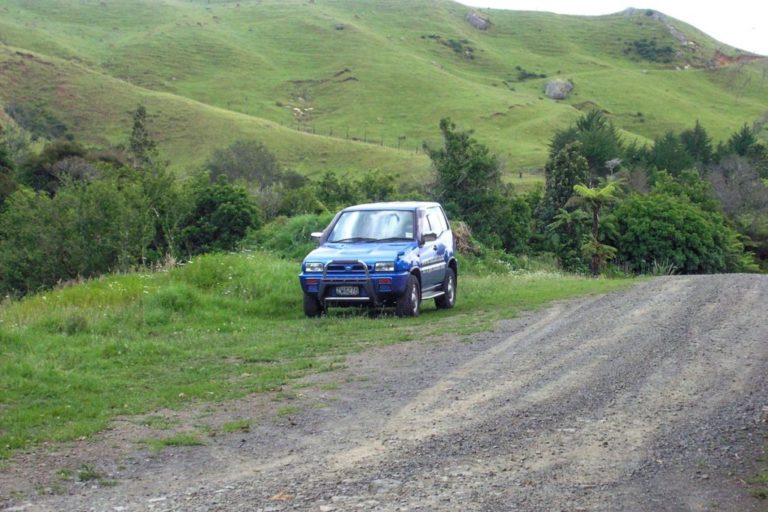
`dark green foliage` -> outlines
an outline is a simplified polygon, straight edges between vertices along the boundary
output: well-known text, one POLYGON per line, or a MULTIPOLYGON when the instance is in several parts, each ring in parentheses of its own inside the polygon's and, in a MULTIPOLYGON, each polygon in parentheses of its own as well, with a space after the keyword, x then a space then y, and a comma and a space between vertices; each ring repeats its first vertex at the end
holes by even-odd
POLYGON ((539 74, 530 72, 518 65, 515 68, 517 72, 517 76, 516 77, 517 81, 521 82, 533 79, 546 78, 547 75, 543 73, 539 74))
POLYGON ((513 195, 510 190, 502 199, 499 206, 500 214, 498 221, 497 231, 502 247, 508 252, 516 254, 526 253, 530 250, 529 242, 532 236, 532 209, 526 196, 513 195))
POLYGON ((586 269, 585 263, 582 257, 581 242, 589 233, 589 223, 590 217, 588 213, 580 209, 572 210, 561 208, 554 215, 551 222, 546 227, 548 247, 557 257, 561 266, 565 269, 573 271, 582 271, 586 269))
POLYGON ((319 214, 327 211, 326 207, 318 198, 314 187, 308 185, 300 188, 286 189, 281 191, 281 199, 278 214, 284 216, 289 216, 307 214, 319 214))
POLYGON ((655 174, 655 182, 653 187, 653 191, 686 199, 696 204, 705 211, 722 212, 722 207, 715 195, 712 186, 709 182, 702 179, 697 171, 693 170, 688 170, 680 173, 679 176, 674 177, 667 173, 663 172, 655 174))
POLYGON ((683 144, 680 138, 675 133, 670 131, 661 138, 655 141, 647 156, 647 163, 660 170, 665 170, 675 176, 685 169, 690 169, 694 167, 694 159, 683 144))
POLYGON ((33 141, 41 138, 53 140, 60 139, 73 140, 73 137, 65 123, 58 119, 53 114, 43 107, 24 104, 12 100, 6 105, 5 110, 8 115, 21 127, 32 134, 33 141))
POLYGON ((615 253, 615 248, 602 243, 600 239, 600 215, 603 208, 617 201, 618 186, 616 182, 610 182, 603 187, 590 188, 580 184, 574 186, 575 195, 570 202, 591 212, 592 222, 591 234, 581 248, 583 253, 590 258, 590 269, 593 276, 599 275, 603 263, 612 258, 615 253))
POLYGON ((684 273, 704 273, 738 271, 743 269, 743 245, 739 242, 737 233, 727 226, 722 215, 718 212, 706 211, 688 199, 658 192, 645 195, 632 195, 617 207, 612 214, 615 232, 606 240, 618 249, 617 260, 635 272, 644 272, 655 264, 673 264, 678 271, 684 273))
POLYGON ((626 42, 625 47, 623 51, 625 55, 634 54, 645 60, 656 62, 668 63, 672 61, 675 55, 675 51, 670 45, 659 46, 655 39, 641 39, 626 42))
POLYGON ((712 142, 706 131, 697 119, 693 129, 684 130, 680 135, 680 141, 688 154, 692 157, 695 162, 707 164, 713 159, 713 151, 712 142))
POLYGON ((741 129, 732 135, 728 142, 728 149, 733 153, 740 156, 746 156, 749 154, 751 147, 757 143, 757 139, 751 128, 745 123, 741 129))
POLYGON ((230 251, 235 249, 239 241, 243 239, 249 229, 258 228, 260 221, 259 212, 243 188, 228 183, 221 177, 216 183, 197 183, 193 191, 193 207, 183 225, 179 241, 181 252, 192 255, 215 251, 230 251))
POLYGON ((361 179, 357 181, 357 187, 363 201, 370 202, 377 202, 391 200, 395 195, 396 189, 394 184, 398 176, 385 175, 378 170, 374 170, 365 174, 361 179))
POLYGON ((331 210, 342 208, 360 202, 361 198, 358 189, 352 179, 347 176, 340 178, 332 171, 327 171, 316 184, 317 198, 331 210))
POLYGON ((609 168, 606 164, 622 157, 623 153, 623 145, 618 130, 605 116, 600 110, 592 110, 577 120, 576 125, 556 132, 550 144, 550 160, 567 145, 577 141, 581 145, 579 151, 587 161, 589 172, 592 177, 605 176, 614 169, 609 168))
POLYGON ((456 126, 448 119, 441 119, 440 126, 444 143, 440 149, 425 148, 431 159, 436 173, 434 197, 446 207, 451 218, 464 220, 478 239, 494 247, 503 247, 508 250, 521 251, 527 248, 530 231, 531 215, 530 208, 525 200, 513 199, 510 191, 502 185, 500 165, 495 155, 491 154, 487 147, 476 141, 469 132, 456 130, 456 126))
POLYGON ((40 154, 29 157, 20 167, 18 174, 18 182, 28 186, 37 191, 44 191, 51 195, 55 194, 62 181, 66 179, 79 179, 92 176, 98 173, 95 167, 85 162, 86 152, 84 147, 78 143, 64 140, 48 143, 40 154))
POLYGON ((589 172, 588 163, 583 155, 581 143, 577 141, 566 145, 550 158, 545 167, 545 187, 544 196, 538 216, 544 226, 548 225, 559 211, 564 208, 566 204, 573 194, 573 187, 578 184, 589 183, 589 172))
POLYGON ((177 256, 178 243, 185 220, 189 217, 192 207, 192 196, 189 190, 182 185, 164 165, 155 165, 146 169, 138 178, 154 225, 154 233, 147 251, 147 261, 152 262, 158 262, 171 257, 177 256))
POLYGON ((35 192, 27 188, 21 188, 9 197, 6 210, 0 216, 0 294, 25 293, 52 286, 60 281, 82 277, 89 277, 116 270, 127 270, 143 262, 145 249, 151 240, 153 228, 146 201, 138 184, 109 179, 90 182, 66 181, 52 198, 44 192, 35 192))
POLYGON ((461 55, 468 59, 474 59, 474 55, 475 49, 469 45, 470 41, 466 39, 457 40, 451 39, 446 40, 442 40, 441 43, 446 46, 452 49, 456 53, 461 55))
POLYGON ((444 203, 456 205, 462 215, 472 213, 471 208, 464 202, 471 201, 483 202, 483 198, 492 196, 501 183, 501 173, 499 161, 487 148, 472 137, 472 132, 458 131, 450 119, 444 118, 439 122, 444 144, 440 149, 425 148, 433 163, 436 174, 436 186, 435 195, 444 203))
POLYGON ((128 151, 131 156, 134 167, 139 168, 147 167, 157 160, 157 147, 149 132, 147 125, 147 112, 145 107, 141 103, 133 113, 133 124, 128 146, 128 151))
MULTIPOLYGON (((5 200, 16 189, 15 172, 15 167, 8 153, 4 144, 0 141, 0 211, 2 211, 5 200)), ((0 131, 3 129, 0 126, 0 131)))
MULTIPOLYGON (((354 204, 362 202, 373 202, 390 201, 399 196, 395 186, 396 176, 386 175, 377 170, 367 172, 361 179, 353 180, 348 176, 338 177, 333 171, 327 171, 314 186, 316 200, 330 210, 336 210, 354 204)), ((310 210, 295 212, 300 213, 318 212, 317 208, 310 210)), ((283 212, 287 214, 291 212, 283 212)))
POLYGON ((298 179, 294 172, 285 177, 273 154, 261 142, 254 140, 238 140, 225 149, 215 150, 205 167, 210 171, 211 182, 215 182, 223 175, 231 183, 242 181, 255 184, 262 188, 286 181, 297 188, 304 185, 304 180, 298 179))

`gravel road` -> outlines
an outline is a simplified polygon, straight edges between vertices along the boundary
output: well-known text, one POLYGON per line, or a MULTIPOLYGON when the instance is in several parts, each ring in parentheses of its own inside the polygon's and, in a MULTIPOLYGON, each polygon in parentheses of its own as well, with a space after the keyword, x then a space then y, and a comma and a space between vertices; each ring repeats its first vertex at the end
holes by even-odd
POLYGON ((275 401, 263 395, 185 413, 188 421, 209 424, 239 418, 260 418, 250 431, 212 436, 206 446, 169 448, 154 456, 133 441, 141 434, 135 422, 123 420, 95 440, 54 447, 16 460, 0 474, 0 510, 180 511, 344 511, 348 510, 415 511, 671 511, 686 510, 767 511, 768 503, 751 495, 746 480, 757 472, 757 459, 765 454, 768 412, 768 276, 721 275, 656 278, 617 293, 556 304, 467 339, 403 343, 350 356, 344 369, 310 377, 291 401, 275 401), (116 485, 71 482, 54 486, 53 474, 64 464, 91 464, 116 485))

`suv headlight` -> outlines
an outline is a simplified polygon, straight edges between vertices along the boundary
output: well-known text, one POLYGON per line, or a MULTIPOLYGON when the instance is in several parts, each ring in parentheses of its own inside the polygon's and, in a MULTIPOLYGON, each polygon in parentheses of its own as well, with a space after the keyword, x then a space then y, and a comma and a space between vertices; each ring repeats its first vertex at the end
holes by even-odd
POLYGON ((305 265, 305 271, 308 272, 323 272, 324 268, 324 264, 320 262, 307 262, 305 265))
POLYGON ((394 262, 376 262, 375 265, 375 271, 378 272, 394 272, 395 268, 394 262))

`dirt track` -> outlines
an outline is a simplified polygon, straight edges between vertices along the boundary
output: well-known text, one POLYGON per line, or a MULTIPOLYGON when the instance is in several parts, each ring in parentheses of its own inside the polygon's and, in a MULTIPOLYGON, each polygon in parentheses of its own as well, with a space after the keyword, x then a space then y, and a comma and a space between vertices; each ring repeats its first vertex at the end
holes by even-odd
POLYGON ((285 404, 260 396, 196 412, 200 422, 246 417, 263 418, 250 432, 215 436, 206 447, 168 449, 153 457, 128 441, 138 435, 130 421, 119 422, 98 440, 61 447, 51 454, 24 458, 0 474, 0 505, 21 510, 168 510, 201 511, 224 510, 339 510, 551 511, 768 510, 768 502, 752 497, 744 480, 753 475, 766 443, 768 408, 768 276, 728 275, 659 278, 615 294, 558 304, 467 340, 400 344, 351 356, 345 369, 313 377, 293 402, 295 414, 277 414, 285 404), (87 461, 118 482, 113 488, 73 483, 57 491, 36 480, 64 461, 87 461))

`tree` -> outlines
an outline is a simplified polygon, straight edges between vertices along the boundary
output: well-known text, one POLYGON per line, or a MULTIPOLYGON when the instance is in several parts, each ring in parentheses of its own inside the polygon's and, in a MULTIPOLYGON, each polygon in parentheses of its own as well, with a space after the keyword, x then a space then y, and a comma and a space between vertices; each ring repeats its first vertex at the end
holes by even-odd
POLYGON ((444 205, 452 217, 467 222, 478 239, 494 247, 503 247, 510 251, 521 251, 527 249, 530 234, 531 214, 526 200, 519 201, 512 197, 511 190, 502 184, 500 163, 487 147, 473 138, 471 131, 458 131, 450 119, 444 118, 439 122, 444 145, 437 149, 424 146, 431 159, 435 173, 435 184, 434 197, 444 205))
POLYGON ((340 180, 333 171, 326 171, 315 186, 317 198, 331 209, 335 209, 348 206, 356 203, 361 200, 358 189, 349 177, 345 177, 340 180))
POLYGON ((590 269, 593 276, 599 275, 601 266, 606 259, 610 259, 616 252, 615 248, 601 243, 599 235, 601 209, 616 201, 617 182, 610 182, 604 186, 596 188, 590 188, 580 184, 574 186, 575 195, 572 199, 573 204, 587 208, 592 216, 592 226, 590 239, 582 246, 583 251, 591 258, 590 269))
POLYGON ((157 159, 157 151, 156 142, 152 139, 147 126, 147 112, 145 106, 140 103, 132 114, 133 124, 128 146, 128 151, 131 156, 133 168, 143 168, 149 166, 153 161, 157 159))
POLYGON ((556 132, 550 145, 550 160, 568 145, 579 142, 581 155, 586 159, 589 172, 592 177, 604 176, 613 169, 606 166, 607 162, 622 158, 624 146, 617 129, 605 116, 602 111, 595 109, 578 119, 574 127, 556 132))
POLYGON ((731 136, 728 142, 728 148, 734 153, 740 156, 747 156, 752 146, 757 143, 757 139, 752 129, 745 123, 742 128, 731 136))
POLYGON ((587 161, 582 154, 582 147, 580 142, 574 142, 564 147, 549 159, 545 167, 545 193, 539 216, 544 225, 549 225, 556 213, 564 207, 573 194, 573 187, 577 184, 589 182, 589 169, 587 161))
POLYGON ((164 164, 153 164, 137 177, 143 193, 147 201, 147 205, 153 221, 154 229, 152 240, 148 247, 147 258, 150 262, 157 262, 170 257, 179 257, 179 242, 184 223, 188 218, 192 209, 193 194, 189 188, 185 188, 168 169, 164 164))
POLYGON ((391 200, 394 195, 396 190, 394 185, 395 177, 384 175, 379 170, 375 170, 365 174, 361 179, 357 181, 357 188, 364 201, 375 202, 391 200))
POLYGON ((688 152, 678 136, 674 132, 670 131, 665 134, 662 138, 656 139, 648 155, 648 164, 652 165, 659 170, 665 170, 673 175, 677 175, 686 169, 691 169, 694 165, 694 159, 688 152))
POLYGON ((180 248, 187 254, 192 255, 215 251, 230 251, 235 249, 238 243, 246 234, 249 229, 260 226, 260 215, 244 188, 230 184, 222 176, 216 183, 196 183, 193 190, 193 208, 183 224, 183 228, 179 240, 180 248))
MULTIPOLYGON (((261 142, 254 140, 238 140, 226 148, 215 150, 205 166, 210 172, 210 178, 212 182, 218 181, 220 176, 224 176, 230 183, 242 181, 255 185, 259 188, 265 188, 283 181, 283 173, 274 155, 261 142)), ((297 188, 305 184, 296 182, 297 188)), ((291 182, 295 181, 295 177, 292 173, 291 182)))
POLYGON ((547 225, 548 239, 552 250, 557 256, 562 267, 569 270, 583 270, 583 263, 581 255, 580 242, 588 232, 587 222, 589 221, 589 214, 583 210, 579 209, 569 210, 561 207, 554 216, 551 223, 547 225))
POLYGON ((447 118, 442 118, 439 125, 443 140, 443 147, 435 149, 424 146, 432 161, 436 176, 436 197, 445 204, 455 205, 461 215, 470 214, 470 203, 492 195, 501 185, 501 169, 497 157, 490 152, 488 148, 473 138, 471 131, 456 131, 456 125, 447 118))
POLYGON ((709 163, 713 157, 713 151, 712 142, 706 131, 697 119, 693 129, 684 130, 680 135, 680 140, 687 153, 697 162, 705 164, 709 163))

